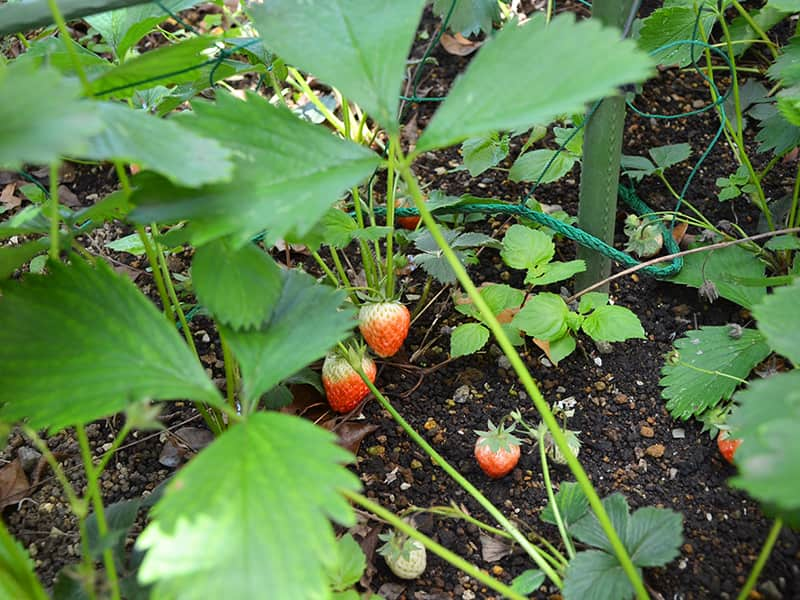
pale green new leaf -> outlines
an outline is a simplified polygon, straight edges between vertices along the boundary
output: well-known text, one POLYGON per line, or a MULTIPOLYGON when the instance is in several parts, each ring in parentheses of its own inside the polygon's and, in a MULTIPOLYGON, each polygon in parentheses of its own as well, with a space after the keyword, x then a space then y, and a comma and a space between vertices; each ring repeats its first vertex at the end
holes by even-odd
POLYGON ((489 284, 480 288, 479 292, 495 316, 499 315, 503 310, 513 308, 518 308, 525 297, 525 292, 505 284, 489 284))
POLYGON ((548 149, 537 149, 519 156, 510 169, 508 178, 512 181, 528 181, 542 183, 550 183, 559 179, 571 171, 578 158, 567 152, 548 149))
POLYGON ((366 557, 359 544, 355 540, 350 533, 347 533, 337 540, 337 555, 338 559, 334 568, 328 570, 328 577, 334 590, 342 591, 358 582, 366 568, 366 557))
POLYGON ((283 380, 324 355, 332 347, 350 334, 355 323, 353 310, 341 308, 346 293, 317 283, 307 274, 292 270, 283 274, 283 284, 278 301, 269 320, 254 331, 235 331, 223 326, 224 334, 240 363, 243 382, 243 394, 247 403, 253 403, 263 394, 283 380))
POLYGON ((192 261, 192 281, 197 297, 201 304, 208 308, 217 320, 237 330, 260 326, 269 316, 281 295, 282 282, 281 271, 273 259, 256 245, 249 244, 236 248, 224 240, 217 240, 197 248, 192 261))
POLYGON ((513 325, 524 332, 529 336, 543 340, 554 340, 562 336, 567 330, 566 320, 569 310, 562 297, 552 293, 541 293, 529 299, 512 321, 513 325))
POLYGON ((82 157, 97 160, 119 160, 138 163, 142 168, 158 172, 175 184, 189 186, 199 186, 203 184, 230 179, 233 171, 230 151, 213 138, 201 136, 183 127, 175 121, 157 118, 143 111, 133 110, 119 103, 98 103, 95 108, 104 124, 104 130, 90 139, 88 152, 83 153, 82 157))
POLYGON ((19 542, 12 537, 2 520, 0 520, 0 597, 18 600, 46 600, 48 596, 34 573, 34 567, 33 562, 19 542))
POLYGON ((465 323, 457 326, 451 333, 450 346, 450 353, 452 358, 468 355, 478 351, 485 345, 489 338, 490 334, 489 330, 484 326, 478 323, 465 323))
POLYGON ((248 9, 266 45, 287 62, 315 75, 341 91, 346 98, 358 104, 392 134, 398 132, 397 109, 408 56, 425 0, 372 0, 366 3, 361 0, 271 0, 260 4, 252 3, 248 9))
POLYGON ((738 438, 744 440, 737 450, 735 459, 740 474, 731 480, 731 484, 745 490, 757 500, 777 505, 781 510, 790 511, 800 509, 800 494, 797 489, 800 478, 800 436, 796 435, 800 428, 800 371, 795 370, 752 382, 750 386, 736 395, 735 399, 738 405, 728 421, 738 438))
POLYGON ((668 281, 699 288, 706 281, 712 282, 720 296, 749 309, 766 295, 766 287, 745 286, 741 284, 741 279, 756 280, 764 277, 765 265, 752 253, 738 246, 730 246, 705 252, 700 252, 685 256, 683 269, 668 281))
POLYGON ((535 124, 549 122, 557 115, 582 110, 584 103, 611 94, 616 86, 646 79, 651 70, 652 61, 631 42, 620 40, 618 30, 603 27, 593 19, 576 22, 573 15, 561 14, 545 26, 543 15, 538 15, 519 27, 513 24, 502 29, 481 48, 463 76, 456 81, 447 99, 438 110, 416 145, 417 152, 448 146, 469 138, 488 134, 494 131, 510 131, 529 128, 535 124), (503 102, 498 102, 496 96, 488 90, 503 89, 503 102), (597 61, 596 56, 603 56, 603 61, 597 61), (559 57, 552 61, 546 57, 559 57))
POLYGON ((648 152, 659 169, 664 170, 672 166, 688 159, 692 151, 691 146, 687 143, 675 144, 651 148, 648 152))
POLYGON ((529 273, 525 280, 526 284, 542 286, 568 279, 577 273, 585 271, 586 267, 585 261, 581 260, 573 260, 565 262, 556 261, 542 266, 541 271, 536 274, 529 273))
POLYGON ((800 6, 796 0, 768 0, 767 6, 771 7, 775 9, 783 11, 787 13, 800 12, 800 6))
MULTIPOLYGON (((493 22, 499 20, 500 14, 497 0, 458 0, 452 12, 448 26, 451 31, 460 33, 466 37, 481 32, 491 34, 493 22)), ((433 0, 433 11, 435 15, 443 20, 450 11, 454 0, 433 0)))
POLYGON ((221 401, 220 394, 177 331, 127 277, 117 274, 101 260, 94 268, 73 256, 71 264, 49 263, 47 276, 28 275, 23 280, 7 284, 0 299, 0 375, 0 417, 10 422, 26 418, 31 427, 57 430, 70 425, 85 423, 119 412, 127 406, 142 400, 188 399, 211 403, 221 401))
POLYGON ((35 67, 32 63, 4 65, 0 63, 0 154, 0 168, 18 169, 25 163, 47 164, 59 159, 64 155, 81 155, 88 147, 88 138, 100 132, 104 125, 96 111, 96 105, 90 101, 80 99, 81 89, 77 81, 66 79, 50 67, 35 67))
POLYGON ((112 46, 117 56, 122 59, 126 52, 152 29, 157 24, 171 17, 167 10, 177 13, 196 4, 199 0, 162 0, 160 7, 157 3, 137 5, 94 15, 84 18, 90 25, 99 32, 105 42, 112 46))
POLYGON ((148 550, 138 576, 142 583, 154 583, 153 599, 187 600, 217 598, 262 598, 266 589, 273 598, 324 599, 331 595, 325 572, 335 564, 337 545, 329 518, 344 526, 354 523, 353 510, 339 492, 343 490, 357 491, 360 487, 359 479, 341 465, 354 457, 335 444, 335 436, 304 419, 272 411, 253 414, 244 424, 236 425, 197 456, 175 476, 153 511, 154 519, 137 541, 138 548, 148 550))
POLYGON ((312 229, 345 190, 365 179, 379 162, 379 158, 367 149, 334 136, 327 130, 299 119, 287 110, 274 107, 266 100, 254 94, 248 94, 244 102, 228 94, 218 93, 216 103, 200 101, 193 103, 194 112, 180 116, 179 124, 206 137, 212 137, 234 153, 236 166, 233 179, 230 183, 208 185, 195 189, 172 186, 162 178, 140 177, 132 201, 139 206, 130 217, 139 222, 172 222, 184 219, 192 219, 193 241, 199 243, 231 234, 236 244, 242 244, 266 228, 273 240, 292 232, 301 237, 312 229))
POLYGON ((508 266, 517 269, 528 269, 548 261, 554 257, 555 249, 551 237, 539 230, 515 223, 507 230, 502 243, 501 257, 508 266))
POLYGON ((618 342, 633 338, 638 338, 642 339, 646 337, 640 321, 634 313, 626 308, 613 305, 599 306, 585 318, 581 326, 583 331, 593 339, 597 341, 618 342))
POLYGON ((568 332, 563 335, 555 339, 549 340, 549 351, 547 354, 554 364, 557 365, 574 351, 576 347, 576 340, 570 332, 568 332))
POLYGON ((800 280, 795 280, 792 285, 777 288, 774 293, 768 296, 760 303, 753 307, 753 316, 757 319, 759 331, 766 337, 767 341, 773 350, 787 357, 796 365, 800 365, 800 312, 798 312, 798 299, 800 299, 800 280))
POLYGON ((591 311, 608 304, 609 297, 608 294, 597 292, 590 292, 581 296, 578 309, 581 314, 587 314, 591 311))
POLYGON ((740 383, 738 379, 744 379, 756 365, 772 352, 761 332, 745 328, 739 338, 731 337, 731 328, 723 326, 713 327, 703 327, 695 331, 690 331, 675 342, 674 347, 678 355, 669 357, 661 372, 663 376, 659 382, 664 388, 662 396, 667 402, 666 407, 675 418, 686 419, 700 414, 723 399, 728 399, 740 383))
POLYGON ((542 571, 537 569, 528 569, 513 579, 511 586, 511 588, 518 593, 526 596, 531 594, 537 590, 544 582, 546 577, 542 571))
POLYGON ((579 551, 569 563, 564 581, 563 596, 565 600, 627 600, 634 596, 634 590, 617 558, 605 552, 597 550, 579 551))
POLYGON ((692 62, 692 57, 696 61, 704 56, 701 46, 682 43, 671 45, 674 43, 694 39, 701 41, 706 41, 716 18, 712 12, 708 12, 700 20, 706 39, 702 36, 699 26, 695 28, 697 20, 695 8, 687 6, 672 6, 658 9, 654 11, 643 21, 638 42, 640 47, 645 50, 653 53, 659 64, 666 65, 676 64, 682 67, 687 66, 692 62))

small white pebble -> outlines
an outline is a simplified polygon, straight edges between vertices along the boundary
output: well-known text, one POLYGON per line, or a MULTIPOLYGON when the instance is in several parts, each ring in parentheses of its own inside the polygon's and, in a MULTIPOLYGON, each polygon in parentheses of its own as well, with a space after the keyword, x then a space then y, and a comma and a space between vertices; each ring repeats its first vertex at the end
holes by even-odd
POLYGON ((685 438, 685 430, 681 428, 677 428, 672 430, 672 437, 676 439, 681 439, 685 438))
POLYGON ((594 358, 594 363, 597 365, 595 366, 601 367, 602 365, 602 358, 598 356, 594 358))

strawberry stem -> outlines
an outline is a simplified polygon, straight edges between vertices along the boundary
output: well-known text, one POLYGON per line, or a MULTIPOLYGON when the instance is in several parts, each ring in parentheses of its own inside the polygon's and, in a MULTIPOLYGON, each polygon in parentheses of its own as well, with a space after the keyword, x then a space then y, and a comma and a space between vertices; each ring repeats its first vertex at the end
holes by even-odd
POLYGON ((508 586, 497 580, 464 559, 420 532, 387 509, 360 494, 344 489, 341 493, 351 501, 361 506, 391 524, 394 528, 407 536, 417 540, 432 552, 480 582, 508 598, 515 600, 525 600, 525 596, 518 593, 508 586))

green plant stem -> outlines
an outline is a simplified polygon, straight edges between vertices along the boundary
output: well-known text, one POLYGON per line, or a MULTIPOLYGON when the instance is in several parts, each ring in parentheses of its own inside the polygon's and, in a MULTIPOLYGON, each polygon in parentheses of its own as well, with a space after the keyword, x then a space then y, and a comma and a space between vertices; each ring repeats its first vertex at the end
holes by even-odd
POLYGON ((746 152, 743 135, 743 117, 741 105, 736 64, 730 32, 725 18, 721 15, 718 21, 722 29, 727 47, 729 60, 731 64, 731 84, 733 91, 734 106, 736 121, 736 129, 732 133, 736 140, 736 147, 741 163, 745 165, 748 170, 751 180, 756 188, 757 203, 766 220, 770 231, 775 229, 771 212, 767 204, 765 195, 759 178, 746 152))
POLYGON ((390 142, 386 191, 387 189, 386 202, 386 222, 389 229, 386 239, 386 295, 391 300, 394 296, 394 286, 395 282, 394 269, 394 261, 393 238, 395 222, 395 215, 396 173, 399 144, 399 137, 395 135, 390 138, 390 142))
POLYGON ((293 67, 289 67, 288 70, 292 78, 287 80, 288 83, 300 91, 304 93, 325 118, 336 130, 341 135, 345 135, 344 123, 333 114, 317 96, 310 87, 300 72, 293 67))
POLYGON ((113 455, 127 437, 132 429, 132 427, 126 422, 112 441, 110 448, 104 452, 96 467, 96 473, 99 475, 105 468, 113 455))
POLYGON ((533 546, 530 542, 487 498, 458 471, 454 468, 410 426, 385 397, 364 374, 360 365, 352 365, 381 404, 392 416, 397 423, 403 428, 412 440, 430 456, 433 461, 438 465, 485 509, 522 547, 537 565, 560 590, 563 586, 563 581, 559 575, 542 556, 542 551, 533 546))
POLYGON ((73 45, 65 20, 58 6, 56 0, 47 0, 48 6, 58 29, 63 43, 81 83, 85 95, 91 96, 91 86, 87 76, 83 68, 76 50, 73 45))
MULTIPOLYGON (((226 385, 226 395, 229 407, 236 412, 236 395, 237 381, 236 372, 237 366, 235 358, 225 337, 225 335, 221 328, 218 328, 218 333, 223 354, 223 358, 225 371, 226 385)), ((243 412, 250 412, 251 407, 243 407, 243 412)))
MULTIPOLYGON (((100 471, 95 467, 85 428, 82 424, 75 427, 87 478, 87 495, 93 506, 98 530, 98 534, 101 539, 108 533, 108 525, 106 520, 101 490, 98 484, 100 471)), ((104 548, 102 556, 112 600, 121 600, 118 576, 111 548, 104 548)))
POLYGON ((416 304, 411 314, 412 320, 417 317, 424 308, 429 297, 433 279, 431 276, 427 276, 424 284, 422 292, 419 299, 416 304))
MULTIPOLYGON (((151 270, 162 304, 165 316, 170 323, 174 324, 176 317, 169 299, 161 272, 156 251, 151 242, 151 239, 142 225, 137 225, 136 230, 140 240, 144 248, 151 270)), ((151 225, 151 231, 155 231, 154 225, 151 225)))
POLYGON ((329 268, 317 251, 311 251, 312 256, 319 266, 330 280, 335 287, 339 287, 341 283, 334 272, 329 268))
POLYGON ((358 304, 356 294, 352 291, 353 287, 350 282, 342 263, 337 250, 331 245, 330 250, 331 256, 337 271, 342 282, 346 287, 351 296, 351 298, 356 305, 358 304))
POLYGON ((737 597, 737 600, 746 600, 750 597, 750 593, 756 585, 759 576, 770 554, 783 526, 783 522, 781 518, 776 518, 772 526, 756 561, 743 588, 737 597))
POLYGON ((788 227, 796 227, 800 224, 800 220, 798 217, 798 200, 800 196, 800 162, 798 162, 798 169, 795 180, 793 190, 792 201, 787 224, 788 227))
MULTIPOLYGON (((368 287, 377 287, 378 281, 378 275, 376 265, 371 252, 370 252, 368 243, 364 239, 359 239, 359 247, 368 287)), ((361 230, 365 228, 365 224, 359 191, 357 187, 352 187, 351 193, 358 226, 361 230)), ((380 248, 377 240, 375 243, 376 256, 380 257, 380 248)))
POLYGON ((273 69, 269 68, 268 71, 268 76, 270 80, 273 90, 277 96, 280 104, 285 108, 289 109, 288 103, 282 93, 282 87, 273 69))
POLYGON ((767 46, 773 58, 773 60, 778 58, 779 54, 774 43, 770 39, 762 28, 756 22, 745 8, 736 0, 732 0, 732 4, 744 20, 750 27, 761 39, 767 46))
POLYGON ((58 261, 60 253, 59 231, 60 221, 58 191, 58 175, 60 162, 56 160, 50 167, 49 181, 50 187, 50 201, 49 205, 50 211, 50 239, 49 256, 51 260, 58 261))
POLYGON ((550 478, 549 470, 547 460, 544 436, 544 432, 541 432, 538 437, 538 443, 542 468, 542 473, 549 502, 552 507, 558 530, 570 559, 574 558, 575 554, 575 549, 571 539, 568 533, 558 507, 550 478))
POLYGON ((362 495, 351 491, 342 491, 343 495, 353 502, 361 506, 391 524, 395 529, 420 542, 429 550, 465 573, 492 589, 513 600, 525 600, 525 597, 518 593, 508 586, 497 580, 464 559, 420 532, 385 508, 362 495))
POLYGON ((421 191, 408 165, 404 161, 400 170, 423 220, 439 246, 459 281, 482 316, 485 324, 489 326, 498 344, 506 355, 552 436, 554 442, 564 456, 570 469, 587 498, 623 569, 630 581, 638 598, 645 599, 649 597, 638 571, 630 558, 585 471, 570 449, 566 439, 556 419, 524 364, 521 358, 493 313, 469 277, 465 269, 445 240, 438 225, 427 206, 421 191))

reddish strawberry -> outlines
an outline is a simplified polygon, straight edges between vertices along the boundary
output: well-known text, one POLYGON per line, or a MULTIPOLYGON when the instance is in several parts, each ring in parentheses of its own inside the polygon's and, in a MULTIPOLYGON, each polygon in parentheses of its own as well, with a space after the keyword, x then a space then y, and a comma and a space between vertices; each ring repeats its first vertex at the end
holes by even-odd
POLYGON ((410 313, 406 306, 398 302, 380 302, 363 304, 359 313, 359 328, 364 338, 372 350, 378 355, 385 358, 396 354, 402 345, 408 334, 411 320, 410 313))
POLYGON ((479 465, 486 475, 494 479, 501 478, 510 472, 517 464, 520 457, 520 440, 513 435, 514 425, 506 429, 501 424, 498 428, 489 420, 487 431, 474 431, 479 437, 475 446, 475 456, 479 465))
POLYGON ((719 450, 722 455, 729 463, 733 464, 735 452, 742 442, 741 439, 730 438, 728 432, 723 430, 719 434, 717 438, 717 443, 719 450))
MULTIPOLYGON (((417 215, 418 216, 396 216, 395 219, 396 224, 408 230, 415 230, 420 222, 421 217, 417 215)), ((395 208, 402 208, 413 207, 413 203, 405 201, 400 198, 396 198, 395 203, 395 208)))
MULTIPOLYGON (((369 394, 369 389, 359 375, 352 367, 346 358, 338 354, 327 354, 323 365, 322 380, 330 406, 336 412, 345 413, 354 409, 369 394)), ((376 376, 376 366, 373 360, 367 356, 362 356, 361 363, 362 369, 372 383, 376 376)))

